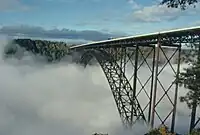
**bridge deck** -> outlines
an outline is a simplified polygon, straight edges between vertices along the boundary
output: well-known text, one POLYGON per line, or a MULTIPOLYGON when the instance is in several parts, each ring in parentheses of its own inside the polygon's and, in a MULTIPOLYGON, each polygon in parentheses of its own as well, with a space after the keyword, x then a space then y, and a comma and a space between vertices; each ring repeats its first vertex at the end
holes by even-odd
POLYGON ((173 38, 174 42, 172 43, 177 43, 177 42, 180 37, 184 37, 195 36, 197 35, 200 36, 200 26, 195 26, 197 27, 191 27, 187 28, 177 29, 166 31, 152 33, 139 35, 126 37, 118 38, 107 40, 93 42, 79 45, 77 45, 69 48, 72 49, 78 49, 90 47, 106 46, 113 45, 119 45, 130 44, 145 43, 154 44, 158 42, 158 37, 160 37, 165 40, 169 40, 169 38, 173 38))

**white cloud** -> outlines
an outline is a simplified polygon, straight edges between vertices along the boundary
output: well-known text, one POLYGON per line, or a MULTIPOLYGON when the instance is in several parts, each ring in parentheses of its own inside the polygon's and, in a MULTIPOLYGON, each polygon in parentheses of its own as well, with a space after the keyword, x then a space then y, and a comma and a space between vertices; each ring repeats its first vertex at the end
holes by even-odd
POLYGON ((21 10, 25 10, 29 9, 29 7, 25 5, 21 2, 18 0, 0 0, 0 11, 10 11, 21 10))
POLYGON ((172 9, 168 8, 165 6, 158 5, 160 6, 152 5, 154 6, 144 7, 140 10, 138 10, 133 12, 133 16, 132 16, 135 21, 148 22, 158 22, 168 20, 166 21, 171 20, 177 19, 181 15, 183 11, 181 13, 180 9, 172 9))
POLYGON ((167 6, 163 5, 158 5, 146 6, 138 10, 134 11, 133 12, 132 17, 134 21, 143 22, 153 22, 170 21, 175 20, 181 17, 182 16, 196 15, 198 16, 200 9, 200 4, 196 5, 196 8, 190 7, 189 7, 185 10, 184 11, 178 8, 168 8, 167 6))

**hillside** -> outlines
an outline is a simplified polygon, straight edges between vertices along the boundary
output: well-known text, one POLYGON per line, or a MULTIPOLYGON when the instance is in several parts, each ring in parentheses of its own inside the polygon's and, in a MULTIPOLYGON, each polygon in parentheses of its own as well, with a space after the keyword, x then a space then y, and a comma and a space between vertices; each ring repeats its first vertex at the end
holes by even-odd
POLYGON ((22 39, 14 39, 13 41, 6 46, 4 52, 5 50, 6 57, 8 57, 12 55, 14 55, 19 58, 23 53, 23 52, 27 51, 32 53, 36 55, 38 54, 45 57, 49 62, 56 61, 58 61, 62 59, 68 52, 70 46, 63 42, 55 42, 44 40, 40 40, 22 39))

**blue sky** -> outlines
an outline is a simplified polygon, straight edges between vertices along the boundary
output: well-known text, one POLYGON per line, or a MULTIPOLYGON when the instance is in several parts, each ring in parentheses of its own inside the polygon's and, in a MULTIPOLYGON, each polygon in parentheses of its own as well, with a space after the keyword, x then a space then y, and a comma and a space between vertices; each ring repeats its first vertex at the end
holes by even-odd
POLYGON ((22 25, 29 28, 29 31, 34 29, 38 30, 38 28, 47 31, 51 29, 59 31, 65 29, 73 30, 77 32, 88 31, 86 30, 98 32, 107 33, 119 36, 128 35, 134 35, 144 33, 159 31, 169 29, 186 27, 200 25, 200 8, 199 4, 195 7, 197 8, 189 7, 186 11, 182 11, 178 9, 170 9, 164 6, 158 6, 160 0, 0 0, 0 34, 1 33, 9 34, 5 31, 10 27, 12 28, 15 27, 15 32, 17 26, 18 33, 24 33, 18 29, 22 29, 20 26, 22 25), (1 29, 5 27, 5 25, 7 29, 2 31, 1 29))

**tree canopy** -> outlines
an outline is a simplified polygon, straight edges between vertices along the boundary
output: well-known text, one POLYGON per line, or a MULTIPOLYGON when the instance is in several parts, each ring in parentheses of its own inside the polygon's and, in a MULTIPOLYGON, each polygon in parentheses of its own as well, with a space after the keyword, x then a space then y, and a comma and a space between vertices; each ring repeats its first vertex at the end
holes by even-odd
POLYGON ((189 67, 184 70, 186 71, 180 74, 180 78, 179 83, 183 85, 184 85, 184 87, 190 90, 185 96, 179 98, 182 102, 186 102, 189 108, 191 109, 194 101, 198 105, 200 105, 200 76, 199 78, 200 72, 200 64, 198 63, 193 64, 191 67, 189 67))
POLYGON ((192 58, 191 60, 190 57, 188 61, 190 65, 188 68, 186 68, 184 72, 180 73, 180 75, 177 79, 180 85, 182 85, 187 89, 189 90, 185 96, 180 97, 180 101, 183 102, 185 102, 192 111, 191 114, 190 131, 190 132, 195 128, 196 124, 196 109, 199 104, 200 106, 200 43, 195 43, 190 47, 192 47, 192 51, 190 54, 192 58))
POLYGON ((11 45, 5 46, 5 50, 4 50, 6 55, 4 56, 8 57, 19 53, 16 53, 21 49, 19 48, 24 48, 25 50, 33 53, 34 54, 40 54, 40 55, 45 57, 49 62, 59 61, 68 54, 69 48, 71 46, 63 42, 56 42, 43 40, 39 40, 23 39, 14 39, 11 45), (19 46, 19 47, 17 46, 18 44, 19 46))
POLYGON ((165 3, 168 7, 175 8, 180 8, 184 10, 185 10, 185 8, 189 5, 194 5, 195 8, 195 4, 199 2, 200 2, 200 0, 162 0, 161 4, 164 5, 165 3))

